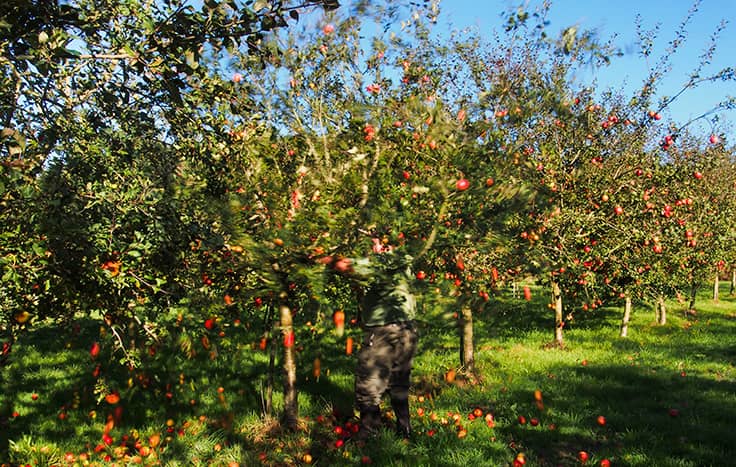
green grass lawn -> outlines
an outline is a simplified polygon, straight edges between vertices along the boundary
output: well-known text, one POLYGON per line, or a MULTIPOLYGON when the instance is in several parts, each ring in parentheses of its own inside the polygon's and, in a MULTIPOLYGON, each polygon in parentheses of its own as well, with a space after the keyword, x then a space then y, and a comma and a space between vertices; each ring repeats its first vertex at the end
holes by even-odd
MULTIPOLYGON (((99 337, 99 322, 80 321, 78 330, 37 326, 14 347, 12 364, 2 369, 0 404, 0 462, 37 465, 230 465, 304 465, 357 465, 368 461, 381 466, 425 465, 429 466, 508 465, 522 452, 528 466, 580 465, 578 452, 588 452, 588 465, 598 465, 605 457, 615 466, 731 466, 736 455, 732 422, 736 417, 736 298, 728 296, 725 282, 720 303, 713 303, 705 294, 699 299, 696 316, 685 316, 684 305, 670 302, 667 325, 654 325, 654 312, 645 304, 636 304, 627 339, 617 337, 622 309, 611 307, 579 313, 566 329, 564 349, 548 346, 554 334, 545 290, 535 289, 532 302, 507 296, 496 297, 475 314, 477 380, 460 373, 452 384, 444 380, 444 371, 458 365, 458 339, 451 308, 428 303, 420 323, 422 336, 413 378, 412 411, 415 434, 409 443, 398 441, 389 430, 366 444, 350 440, 340 447, 335 429, 351 430, 353 356, 344 355, 344 339, 330 333, 298 335, 302 429, 295 433, 283 433, 275 421, 260 416, 269 360, 246 330, 228 326, 228 344, 221 343, 217 355, 203 353, 188 359, 178 350, 159 349, 156 358, 132 371, 115 363, 116 357, 104 352, 92 362, 88 346, 99 337), (106 386, 119 389, 121 401, 113 406, 105 401, 93 372, 99 362, 106 386), (312 374, 312 360, 320 354, 323 372, 317 381, 312 374), (102 439, 109 416, 115 420, 107 447, 102 439)), ((278 367, 274 400, 276 414, 279 409, 278 367)), ((352 329, 347 332, 358 340, 359 330, 352 329)))

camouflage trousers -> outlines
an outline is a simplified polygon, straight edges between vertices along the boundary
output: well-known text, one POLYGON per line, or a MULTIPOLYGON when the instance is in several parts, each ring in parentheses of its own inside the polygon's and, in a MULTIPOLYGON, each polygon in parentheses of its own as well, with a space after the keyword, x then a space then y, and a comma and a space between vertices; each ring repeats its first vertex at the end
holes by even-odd
POLYGON ((409 392, 411 370, 418 343, 418 335, 413 323, 394 323, 381 326, 374 326, 365 328, 361 347, 358 354, 358 360, 355 381, 355 393, 357 409, 361 410, 366 407, 379 406, 385 393, 389 392, 392 401, 400 400, 407 401, 409 392))

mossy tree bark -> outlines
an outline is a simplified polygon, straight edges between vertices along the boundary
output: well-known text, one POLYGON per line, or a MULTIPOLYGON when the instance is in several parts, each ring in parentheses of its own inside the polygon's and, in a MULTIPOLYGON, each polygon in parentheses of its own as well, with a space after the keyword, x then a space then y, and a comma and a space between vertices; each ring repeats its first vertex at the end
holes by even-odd
POLYGON ((280 325, 284 341, 283 361, 282 365, 283 371, 283 381, 284 403, 282 421, 285 427, 291 430, 295 430, 298 425, 298 394, 296 384, 297 380, 296 371, 296 362, 294 344, 294 335, 293 322, 291 310, 286 304, 281 304, 279 309, 280 325))
POLYGON ((659 295, 655 303, 655 317, 657 324, 662 325, 666 324, 667 317, 667 313, 664 296, 659 295))
POLYGON ((560 286, 556 281, 551 282, 555 314, 555 343, 560 347, 564 346, 563 333, 564 322, 563 317, 563 307, 562 294, 560 286))
POLYGON ((713 301, 718 303, 719 299, 719 294, 720 276, 718 271, 716 271, 714 275, 713 292, 713 301))
POLYGON ((474 356, 473 333, 473 313, 469 303, 466 302, 461 305, 461 311, 459 315, 459 328, 461 344, 460 349, 460 360, 462 367, 471 372, 474 370, 474 356))
POLYGON ((624 313, 622 319, 620 331, 620 337, 628 337, 628 327, 630 320, 632 308, 632 301, 630 297, 626 295, 625 300, 624 313))

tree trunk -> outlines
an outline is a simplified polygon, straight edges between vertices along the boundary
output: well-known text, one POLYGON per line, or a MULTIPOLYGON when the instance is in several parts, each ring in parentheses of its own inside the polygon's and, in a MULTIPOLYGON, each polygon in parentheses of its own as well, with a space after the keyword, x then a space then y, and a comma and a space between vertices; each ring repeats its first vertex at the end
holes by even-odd
POLYGON ((690 298, 689 306, 688 307, 688 311, 693 311, 695 308, 696 296, 698 288, 698 284, 693 282, 691 285, 690 298))
POLYGON ((717 303, 719 300, 719 292, 720 276, 718 271, 716 271, 715 274, 714 280, 713 297, 713 301, 717 303))
POLYGON ((269 360, 268 375, 264 409, 266 416, 271 416, 273 413, 273 392, 274 384, 275 364, 277 349, 277 347, 273 339, 269 338, 267 342, 269 354, 269 360))
POLYGON ((736 293, 736 267, 734 267, 731 272, 730 294, 733 295, 736 293))
POLYGON ((555 281, 551 282, 553 298, 555 306, 555 343, 561 347, 564 345, 563 336, 563 329, 564 325, 563 316, 563 305, 561 291, 559 284, 555 281))
POLYGON ((460 363, 467 371, 472 372, 474 369, 474 356, 473 333, 473 316, 471 307, 465 302, 461 307, 461 312, 459 316, 459 327, 461 344, 460 353, 460 363))
POLYGON ((657 299, 656 305, 655 306, 656 310, 657 324, 662 325, 666 325, 667 315, 666 306, 664 297, 660 295, 657 299))
POLYGON ((620 337, 628 337, 628 327, 630 320, 632 308, 632 302, 630 297, 626 295, 625 302, 624 313, 622 319, 620 331, 620 337))
POLYGON ((275 374, 276 360, 278 348, 276 342, 273 338, 274 321, 273 312, 273 307, 269 305, 266 309, 264 323, 264 330, 260 344, 260 350, 267 352, 269 356, 269 361, 266 378, 265 385, 262 382, 261 393, 262 412, 264 417, 271 417, 273 414, 273 391, 275 384, 275 374))
POLYGON ((289 307, 282 304, 279 309, 281 331, 284 339, 283 368, 284 373, 283 378, 284 403, 282 421, 287 429, 294 430, 298 427, 298 397, 296 385, 296 365, 294 343, 294 335, 292 315, 289 307))

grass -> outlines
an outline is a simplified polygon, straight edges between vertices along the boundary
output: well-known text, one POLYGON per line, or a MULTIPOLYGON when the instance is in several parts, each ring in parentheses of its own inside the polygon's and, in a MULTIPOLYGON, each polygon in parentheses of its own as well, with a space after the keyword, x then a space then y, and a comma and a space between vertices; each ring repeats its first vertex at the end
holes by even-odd
MULTIPOLYGON (((409 443, 398 441, 389 430, 365 444, 352 440, 337 448, 335 428, 351 429, 353 357, 344 355, 342 340, 330 333, 300 336, 300 410, 303 428, 294 433, 283 432, 275 420, 260 416, 262 391, 268 366, 268 356, 256 348, 248 331, 230 328, 214 359, 205 352, 188 360, 179 351, 162 349, 142 370, 128 371, 103 352, 99 361, 103 363, 105 385, 120 389, 122 401, 113 407, 94 392, 99 383, 91 374, 95 366, 88 353, 90 343, 99 337, 99 323, 82 321, 78 331, 37 326, 14 347, 12 363, 1 371, 3 391, 0 395, 0 461, 13 464, 60 465, 260 465, 356 465, 368 459, 376 466, 420 466, 511 465, 518 453, 524 453, 527 466, 579 465, 578 451, 586 451, 593 466, 606 457, 615 466, 729 466, 736 453, 731 421, 736 417, 736 299, 727 295, 725 283, 720 304, 700 296, 695 317, 684 314, 684 305, 669 303, 668 323, 662 327, 654 324, 654 312, 644 303, 635 308, 628 339, 617 337, 621 308, 611 307, 583 313, 566 329, 564 349, 549 347, 553 331, 544 291, 535 288, 531 303, 505 295, 490 301, 475 317, 477 382, 461 375, 451 384, 442 379, 446 369, 457 365, 458 341, 451 308, 429 303, 420 323, 422 337, 413 377, 412 409, 415 434, 409 443), (115 441, 108 447, 101 440, 108 416, 118 419, 109 434, 115 441), (311 361, 319 353, 322 358, 322 375, 317 381, 311 374, 311 361), (478 408, 483 416, 471 420, 469 415, 478 408), (486 423, 485 414, 493 414, 493 428, 486 423)), ((274 400, 278 412, 280 400, 277 387, 274 400)))

